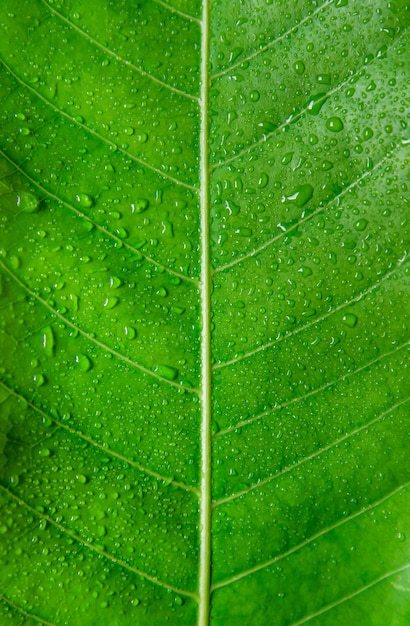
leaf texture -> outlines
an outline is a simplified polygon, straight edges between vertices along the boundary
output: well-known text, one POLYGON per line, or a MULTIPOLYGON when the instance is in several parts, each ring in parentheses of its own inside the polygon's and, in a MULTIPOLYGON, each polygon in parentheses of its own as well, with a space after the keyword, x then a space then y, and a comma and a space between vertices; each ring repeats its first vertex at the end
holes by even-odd
POLYGON ((0 625, 109 626, 244 626, 313 626, 409 624, 408 482, 409 342, 408 276, 410 11, 405 1, 313 0, 115 0, 2 0, 0 11, 3 32, 0 42, 1 140, 0 167, 2 316, 0 398, 0 625))

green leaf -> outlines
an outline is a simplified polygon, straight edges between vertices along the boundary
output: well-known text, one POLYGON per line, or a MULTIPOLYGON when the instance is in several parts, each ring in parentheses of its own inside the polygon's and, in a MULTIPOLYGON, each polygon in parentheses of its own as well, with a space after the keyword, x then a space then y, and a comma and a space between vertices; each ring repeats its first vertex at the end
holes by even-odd
POLYGON ((405 0, 264 0, 150 0, 2 0, 0 155, 2 309, 0 397, 0 624, 6 626, 49 624, 56 626, 190 626, 405 625, 409 623, 408 514, 408 383, 409 99, 410 10, 405 0))

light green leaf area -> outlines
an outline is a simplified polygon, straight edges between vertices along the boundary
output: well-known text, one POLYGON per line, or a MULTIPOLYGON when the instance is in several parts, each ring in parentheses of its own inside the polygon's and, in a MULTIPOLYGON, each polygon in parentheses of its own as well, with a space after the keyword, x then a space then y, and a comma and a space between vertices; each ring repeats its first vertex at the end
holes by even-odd
POLYGON ((0 389, 0 626, 209 626, 363 626, 404 626, 410 623, 409 516, 409 263, 409 109, 410 9, 405 0, 168 0, 2 0, 0 51, 1 360, 0 389))

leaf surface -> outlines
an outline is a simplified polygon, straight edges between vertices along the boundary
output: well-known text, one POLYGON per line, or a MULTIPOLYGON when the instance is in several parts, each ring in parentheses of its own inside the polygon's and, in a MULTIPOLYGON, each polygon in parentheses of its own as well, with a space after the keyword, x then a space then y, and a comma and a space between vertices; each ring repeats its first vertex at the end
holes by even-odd
POLYGON ((0 157, 2 325, 0 399, 0 624, 7 626, 49 624, 56 626, 130 625, 314 626, 407 624, 409 619, 408 520, 408 384, 409 98, 410 11, 404 1, 304 0, 176 0, 172 1, 3 0, 0 10, 3 33, 0 43, 1 147, 0 157))

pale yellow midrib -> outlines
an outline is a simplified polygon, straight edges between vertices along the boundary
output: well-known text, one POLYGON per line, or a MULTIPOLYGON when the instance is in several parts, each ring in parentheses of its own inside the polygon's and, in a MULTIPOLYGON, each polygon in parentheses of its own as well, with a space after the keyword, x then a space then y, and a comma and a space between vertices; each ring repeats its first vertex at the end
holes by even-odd
POLYGON ((200 186, 201 228, 201 306, 202 320, 201 343, 201 398, 202 402, 201 425, 201 474, 200 497, 200 551, 199 574, 199 611, 198 622, 199 626, 209 626, 211 547, 210 539, 211 535, 211 357, 210 334, 210 289, 209 210, 209 174, 208 137, 209 133, 208 124, 208 102, 209 80, 208 76, 209 56, 209 0, 203 0, 201 47, 201 96, 200 101, 201 119, 200 142, 200 186))

